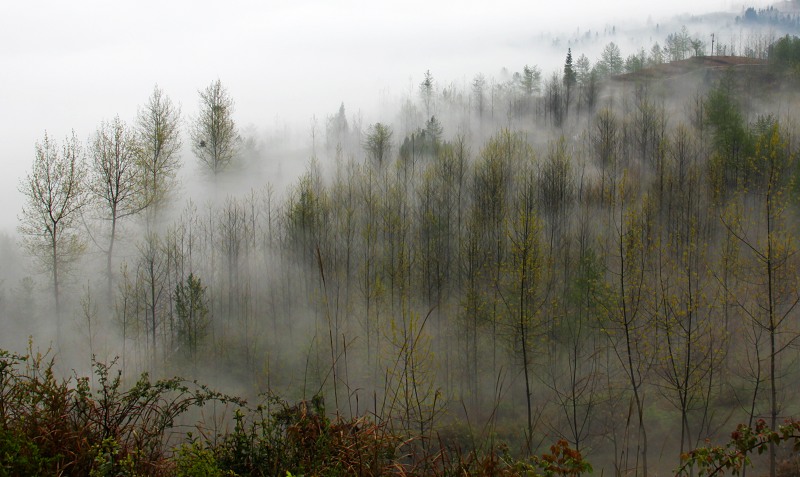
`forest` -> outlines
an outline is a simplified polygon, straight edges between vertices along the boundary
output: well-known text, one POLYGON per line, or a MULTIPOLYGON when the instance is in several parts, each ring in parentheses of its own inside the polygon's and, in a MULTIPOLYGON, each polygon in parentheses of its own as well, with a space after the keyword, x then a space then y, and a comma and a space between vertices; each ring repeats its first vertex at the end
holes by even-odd
MULTIPOLYGON (((177 441, 174 434, 146 438, 124 426, 165 432, 184 415, 207 426, 180 440, 179 462, 203 463, 223 475, 318 475, 304 453, 292 468, 249 470, 232 456, 233 442, 274 439, 277 428, 296 438, 326 429, 356 437, 349 450, 375 444, 359 458, 401 454, 381 469, 340 467, 336 473, 366 475, 398 474, 417 475, 578 475, 592 470, 617 476, 701 472, 708 461, 734 466, 720 456, 729 448, 693 450, 734 441, 733 449, 765 452, 753 460, 761 474, 797 475, 800 463, 794 450, 777 442, 800 439, 798 388, 800 269, 798 118, 793 107, 800 99, 800 38, 755 36, 746 46, 707 44, 684 29, 625 57, 612 41, 595 62, 567 48, 562 67, 548 75, 532 64, 497 79, 478 74, 466 85, 441 82, 428 69, 396 111, 369 122, 343 104, 320 124, 312 123, 304 172, 285 189, 272 185, 263 145, 236 124, 234 96, 218 78, 199 91, 195 114, 186 116, 158 85, 129 119, 105 119, 88 139, 42 136, 19 190, 27 202, 19 216, 20 252, 3 245, 5 266, 34 262, 38 273, 0 284, 0 324, 19 346, 0 354, 0 449, 46 467, 59 464, 19 420, 62 395, 75 414, 98 425, 94 453, 79 463, 95 475, 152 475, 133 461, 177 441), (194 184, 180 184, 188 161, 199 171, 194 184), (361 432, 384 432, 385 441, 369 441, 361 432), (98 409, 113 410, 115 421, 93 415, 98 409), (210 422, 241 440, 222 438, 210 422), (175 374, 197 381, 187 387, 175 374)), ((26 473, 9 466, 0 475, 26 473)))

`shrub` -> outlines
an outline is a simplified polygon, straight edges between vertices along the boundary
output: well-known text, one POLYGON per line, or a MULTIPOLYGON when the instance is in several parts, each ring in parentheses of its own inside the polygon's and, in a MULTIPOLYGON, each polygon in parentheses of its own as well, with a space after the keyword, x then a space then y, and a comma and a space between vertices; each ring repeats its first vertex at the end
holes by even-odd
POLYGON ((130 389, 123 390, 120 372, 112 373, 113 365, 92 362, 98 385, 93 391, 86 376, 59 380, 55 377, 53 360, 42 354, 19 356, 0 350, 0 450, 3 456, 2 475, 121 475, 126 476, 168 474, 172 465, 165 436, 167 431, 173 428, 177 418, 192 408, 203 406, 207 401, 234 402, 241 405, 243 401, 214 392, 203 386, 176 378, 153 381, 144 373, 130 389))

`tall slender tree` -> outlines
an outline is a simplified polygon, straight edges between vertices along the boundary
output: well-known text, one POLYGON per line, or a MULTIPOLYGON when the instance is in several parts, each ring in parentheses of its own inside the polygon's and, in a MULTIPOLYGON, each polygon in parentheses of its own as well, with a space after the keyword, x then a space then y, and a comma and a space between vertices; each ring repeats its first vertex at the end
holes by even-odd
POLYGON ((154 212, 160 209, 164 200, 176 184, 176 175, 181 166, 179 152, 182 144, 180 134, 180 108, 175 106, 156 84, 152 94, 143 108, 139 109, 136 121, 136 129, 139 158, 139 166, 143 172, 143 186, 147 204, 154 212))
MULTIPOLYGON (((800 340, 800 331, 792 318, 800 302, 800 281, 797 274, 797 239, 788 223, 792 172, 796 170, 796 158, 777 122, 772 122, 758 132, 754 154, 746 161, 750 171, 748 183, 743 184, 736 199, 743 210, 747 210, 754 223, 748 224, 741 220, 722 219, 724 226, 741 244, 747 255, 744 271, 751 289, 735 298, 738 306, 767 341, 766 360, 766 373, 768 381, 768 404, 770 429, 777 429, 779 415, 782 405, 779 399, 781 391, 781 377, 785 374, 780 357, 800 340)), ((769 469, 771 477, 777 474, 777 456, 775 443, 769 443, 769 469)), ((757 356, 763 356, 763 351, 756 349, 757 356)), ((759 357, 758 369, 762 366, 759 357)))
POLYGON ((81 146, 74 132, 65 141, 61 148, 45 134, 43 141, 37 144, 32 168, 18 188, 26 200, 20 219, 19 231, 23 236, 24 246, 51 275, 57 326, 57 340, 60 347, 62 339, 62 319, 61 288, 63 275, 71 264, 77 260, 85 248, 85 240, 80 234, 78 225, 81 211, 87 202, 84 156, 81 146))
POLYGON ((573 64, 573 60, 571 50, 569 47, 565 61, 562 82, 563 80, 564 88, 565 114, 568 114, 572 98, 572 93, 577 83, 577 73, 573 64))
POLYGON ((216 176, 230 167, 238 152, 239 146, 239 134, 233 118, 234 102, 218 78, 204 90, 199 92, 200 100, 200 109, 199 113, 190 126, 190 135, 192 142, 192 150, 206 171, 216 176))
POLYGON ((429 117, 433 115, 434 85, 434 79, 430 70, 426 70, 423 81, 421 82, 419 87, 420 91, 420 95, 423 101, 425 107, 426 117, 429 117))
POLYGON ((112 262, 119 221, 124 218, 139 213, 147 206, 147 196, 144 191, 145 183, 144 169, 137 167, 136 161, 139 154, 139 150, 134 131, 130 128, 117 116, 112 122, 101 124, 90 144, 91 162, 89 192, 99 206, 102 219, 108 221, 110 229, 106 254, 107 293, 109 303, 111 302, 112 286, 112 262))

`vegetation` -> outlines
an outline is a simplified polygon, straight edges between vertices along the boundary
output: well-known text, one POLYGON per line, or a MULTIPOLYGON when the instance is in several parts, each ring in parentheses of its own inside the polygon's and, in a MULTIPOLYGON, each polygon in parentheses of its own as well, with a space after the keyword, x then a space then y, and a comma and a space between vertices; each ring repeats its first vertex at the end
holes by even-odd
POLYGON ((128 389, 123 388, 121 375, 106 364, 94 362, 94 378, 82 377, 62 380, 56 377, 53 359, 44 354, 32 353, 22 356, 0 350, 0 449, 2 453, 1 475, 169 475, 167 433, 178 425, 176 420, 188 411, 211 401, 236 403, 241 401, 211 391, 206 387, 175 378, 153 381, 145 373, 128 389))
MULTIPOLYGON (((593 472, 591 464, 565 440, 559 440, 543 454, 526 458, 513 457, 503 444, 481 452, 474 449, 467 452, 441 441, 425 444, 421 436, 406 438, 387 423, 377 423, 371 418, 329 418, 321 397, 291 405, 271 394, 253 409, 240 399, 216 393, 203 386, 176 378, 151 382, 146 373, 129 389, 123 389, 119 372, 112 366, 94 361, 94 378, 78 377, 61 381, 54 377, 54 359, 38 353, 19 356, 0 349, 0 451, 3 458, 0 475, 180 476, 389 475, 444 475, 574 477, 593 472), (186 414, 208 407, 211 402, 234 408, 233 429, 221 430, 209 427, 209 421, 201 419, 190 433, 174 434, 186 414)), ((726 445, 697 448, 682 455, 679 475, 696 466, 702 475, 711 476, 729 471, 738 476, 751 462, 750 456, 782 442, 800 445, 800 423, 792 420, 772 431, 762 419, 753 428, 740 424, 726 445)))
POLYGON ((129 389, 123 389, 119 373, 103 363, 94 362, 95 378, 56 379, 53 360, 42 354, 19 356, 0 350, 0 475, 180 476, 391 475, 514 475, 575 476, 592 469, 579 452, 572 450, 565 441, 558 441, 548 454, 526 460, 513 459, 504 448, 496 448, 483 455, 445 447, 424 451, 416 439, 407 440, 383 424, 377 424, 368 418, 330 419, 319 396, 292 406, 271 395, 255 408, 248 408, 244 401, 211 391, 205 387, 176 378, 151 382, 146 373, 129 389), (185 414, 205 408, 212 403, 235 407, 232 431, 215 430, 202 420, 194 426, 197 433, 174 434, 185 414))
POLYGON ((800 279, 798 257, 798 117, 788 105, 800 98, 788 70, 766 69, 763 60, 662 79, 643 73, 705 50, 686 29, 668 36, 664 46, 624 57, 618 45, 609 42, 596 64, 569 49, 563 67, 548 77, 529 65, 499 81, 480 74, 461 87, 436 82, 429 70, 392 118, 348 118, 344 104, 326 121, 326 146, 318 157, 314 122, 310 158, 304 173, 284 192, 263 184, 259 160, 270 158, 235 128, 233 102, 219 80, 200 93, 200 113, 190 127, 191 146, 207 173, 199 186, 205 201, 175 204, 179 113, 157 87, 132 131, 120 120, 102 125, 92 142, 93 182, 87 185, 78 141, 69 140, 63 154, 45 137, 22 189, 31 201, 21 216, 26 243, 52 279, 53 299, 31 312, 24 299, 36 293, 30 285, 1 303, 6 313, 27 311, 31 328, 58 323, 59 352, 102 349, 120 368, 94 362, 94 378, 64 378, 44 356, 3 354, 0 447, 10 457, 8 475, 36 473, 179 475, 579 475, 595 468, 621 475, 742 469, 748 452, 765 450, 767 459, 755 463, 775 477, 793 456, 777 444, 795 439, 798 383, 800 279), (253 405, 180 379, 148 379, 180 373, 241 388, 253 405), (104 230, 111 225, 109 240, 93 240, 97 254, 86 253, 86 230, 104 230), (83 298, 61 278, 67 264, 86 286, 83 298), (722 429, 745 423, 728 447, 714 447, 722 429), (784 81, 785 89, 754 87, 764 81, 784 81), (65 333, 60 317, 71 317, 74 333, 65 333), (91 295, 99 276, 105 298, 91 295), (81 215, 90 202, 102 213, 81 215), (116 176, 116 190, 99 186, 116 176))

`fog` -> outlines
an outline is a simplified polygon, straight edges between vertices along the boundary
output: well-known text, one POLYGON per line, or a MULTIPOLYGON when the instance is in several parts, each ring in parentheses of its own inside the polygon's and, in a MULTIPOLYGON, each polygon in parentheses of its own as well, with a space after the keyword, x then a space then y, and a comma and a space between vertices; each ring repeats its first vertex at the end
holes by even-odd
MULTIPOLYGON (((789 82, 774 89, 780 75, 762 64, 766 46, 783 32, 739 25, 743 6, 729 2, 616 3, 564 2, 546 7, 528 2, 380 3, 332 2, 145 3, 114 8, 101 2, 6 7, 0 20, 2 80, 0 98, 5 145, 0 156, 0 345, 22 353, 28 335, 37 347, 55 347, 66 375, 89 373, 91 353, 106 361, 118 356, 126 381, 147 370, 159 375, 182 372, 248 398, 267 389, 296 400, 322 392, 336 411, 398 421, 407 432, 443 426, 444 440, 509 438, 514 452, 544 447, 558 435, 590 451, 598 469, 638 469, 639 451, 660 472, 674 467, 680 451, 725 434, 731 422, 767 416, 765 359, 745 367, 751 348, 765 354, 763 303, 774 274, 764 273, 756 242, 742 244, 773 218, 760 215, 761 170, 736 155, 746 149, 754 157, 770 144, 778 158, 800 134, 792 105, 800 95, 789 82), (47 135, 60 143, 72 130, 84 144, 102 123, 118 116, 131 126, 156 85, 181 109, 180 186, 120 222, 116 247, 99 199, 80 219, 79 234, 92 235, 64 281, 60 307, 57 274, 36 268, 16 244, 22 196, 16 189, 33 162, 35 144, 47 135), (622 61, 685 27, 689 35, 740 54, 755 45, 760 56, 724 89, 721 69, 706 65, 663 82, 627 81, 598 61, 605 45, 616 42, 622 61), (200 111, 198 93, 218 78, 236 104, 233 116, 242 137, 235 163, 219 174, 204 170, 191 150, 207 146, 187 132, 200 111), (726 146, 704 114, 713 91, 725 105, 741 106, 741 133, 750 149, 726 146), (598 67, 571 84, 562 80, 567 49, 598 67), (520 73, 527 64, 541 69, 541 89, 528 89, 520 73), (189 313, 183 301, 195 278, 200 278, 189 313), (419 87, 427 70, 435 81, 429 97, 419 87), (390 131, 388 142, 373 148, 380 126, 390 131), (683 365, 697 375, 694 383, 674 372, 683 365), (677 352, 658 344, 664 335, 675 339, 677 352), (691 388, 693 401, 674 396, 691 388), (725 282, 714 273, 725 267, 725 282), (487 83, 473 86, 479 73, 487 83)), ((779 307, 789 315, 800 297, 791 249, 781 263, 779 307)), ((786 346, 781 394, 795 392, 797 348, 786 346)), ((797 212, 791 203, 776 227, 786 226, 797 212)), ((647 60, 655 72, 673 66, 647 60)), ((781 413, 797 413, 797 403, 789 402, 781 413)))
MULTIPOLYGON (((344 102, 350 113, 361 112, 371 120, 378 120, 382 105, 416 88, 425 70, 430 70, 440 84, 466 84, 479 72, 495 76, 503 67, 516 71, 526 64, 538 65, 546 75, 563 65, 566 43, 552 49, 552 38, 629 23, 651 26, 681 14, 699 14, 718 10, 738 12, 742 6, 731 1, 613 2, 570 1, 550 4, 505 0, 498 2, 374 2, 351 0, 343 2, 309 1, 235 2, 222 8, 217 2, 132 2, 112 5, 105 2, 5 2, 0 17, 0 103, 4 147, 0 156, 0 229, 13 233, 22 203, 17 185, 32 162, 34 145, 46 132, 58 140, 74 130, 80 138, 87 138, 101 122, 117 115, 129 121, 157 83, 182 109, 184 120, 197 111, 197 91, 216 78, 222 79, 236 102, 236 121, 242 126, 251 125, 260 134, 291 129, 297 137, 309 136, 313 116, 321 122, 344 102)), ((605 40, 586 55, 594 61, 605 40)), ((187 151, 183 161, 190 164, 194 158, 187 151)), ((763 0, 747 4, 766 5, 763 0)))

